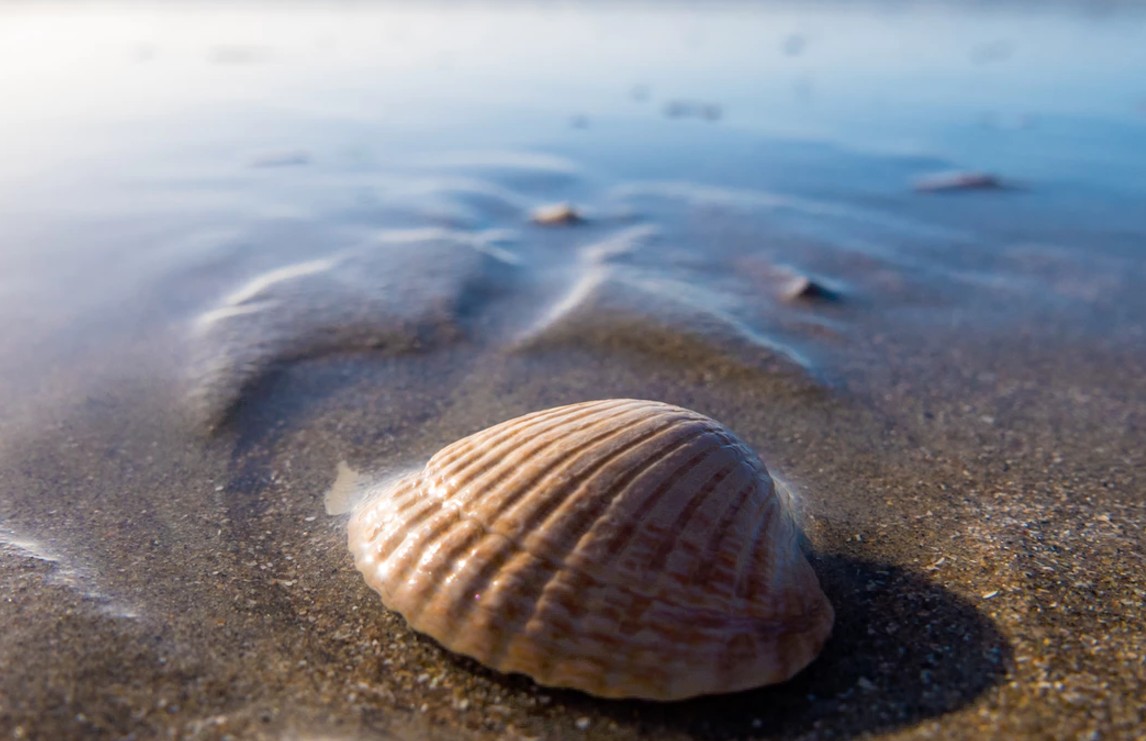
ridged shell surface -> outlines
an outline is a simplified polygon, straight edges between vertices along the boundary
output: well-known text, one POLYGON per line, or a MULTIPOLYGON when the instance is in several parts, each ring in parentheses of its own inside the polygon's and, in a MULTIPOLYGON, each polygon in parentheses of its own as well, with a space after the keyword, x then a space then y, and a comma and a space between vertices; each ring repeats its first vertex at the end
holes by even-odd
POLYGON ((420 470, 377 492, 354 513, 350 523, 349 546, 368 584, 416 630, 499 671, 524 673, 543 685, 568 687, 605 697, 636 697, 665 700, 740 690, 788 679, 815 658, 830 632, 834 614, 801 550, 787 492, 776 486, 758 456, 720 424, 698 413, 663 403, 624 399, 580 403, 529 414, 479 432, 442 449, 420 470))

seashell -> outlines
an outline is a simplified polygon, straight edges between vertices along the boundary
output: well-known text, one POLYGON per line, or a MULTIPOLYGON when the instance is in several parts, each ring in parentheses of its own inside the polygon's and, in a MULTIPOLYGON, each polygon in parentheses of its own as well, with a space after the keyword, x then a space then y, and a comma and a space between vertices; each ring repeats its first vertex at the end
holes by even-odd
POLYGON ((813 660, 830 634, 834 613, 799 545, 799 533, 788 492, 777 486, 756 454, 719 423, 698 413, 659 402, 622 399, 587 402, 535 412, 488 428, 443 448, 421 469, 379 490, 351 516, 348 541, 359 570, 387 607, 402 614, 414 629, 498 671, 524 673, 543 685, 573 688, 600 696, 668 700, 744 689, 787 680, 813 660))

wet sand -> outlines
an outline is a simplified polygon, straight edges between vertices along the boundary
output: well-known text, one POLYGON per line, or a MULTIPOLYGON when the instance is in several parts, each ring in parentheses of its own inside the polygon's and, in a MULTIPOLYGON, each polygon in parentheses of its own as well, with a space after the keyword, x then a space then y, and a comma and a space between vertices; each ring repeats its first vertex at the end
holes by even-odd
MULTIPOLYGON (((320 125, 301 112, 283 113, 258 148, 227 134, 187 134, 188 121, 226 123, 235 110, 213 99, 188 112, 161 111, 173 129, 107 165, 72 154, 68 178, 49 166, 23 190, 3 180, 10 247, 1 257, 0 384, 0 734, 6 737, 365 738, 1139 738, 1146 732, 1146 558, 1142 434, 1146 404, 1146 301, 1141 292, 1146 222, 1131 206, 1142 193, 1091 149, 1080 172, 1047 164, 1067 115, 1030 134, 1032 153, 1010 155, 1021 189, 915 194, 911 183, 929 173, 973 166, 952 154, 875 151, 785 137, 747 125, 729 103, 718 121, 662 115, 664 103, 710 96, 633 78, 615 82, 618 109, 592 113, 592 127, 568 127, 569 103, 519 115, 515 128, 410 134, 381 114, 334 116, 320 125), (325 515, 322 499, 341 461, 377 476, 418 463, 451 441, 518 414, 558 404, 604 397, 653 398, 689 407, 726 423, 798 492, 814 566, 838 614, 834 634, 818 661, 785 685, 676 703, 604 701, 503 676, 445 652, 385 610, 352 566, 343 518, 325 515), (583 218, 578 223, 534 223, 534 209, 569 201, 583 218), (791 294, 801 277, 826 290, 791 294)), ((298 44, 221 57, 211 49, 248 49, 204 31, 200 62, 222 81, 298 52, 298 44)), ((815 14, 779 17, 774 55, 789 65, 812 56, 833 27, 815 14), (787 34, 821 27, 794 53, 787 34)), ((505 21, 579 34, 592 15, 524 20, 505 21)), ((1119 119, 1131 159, 1144 152, 1142 130, 1119 119)), ((474 117, 504 115, 496 87, 474 117)), ((740 22, 713 11, 716 39, 740 22)), ((668 28, 691 28, 690 17, 668 15, 668 28)), ((983 132, 975 150, 1001 146, 983 132)))

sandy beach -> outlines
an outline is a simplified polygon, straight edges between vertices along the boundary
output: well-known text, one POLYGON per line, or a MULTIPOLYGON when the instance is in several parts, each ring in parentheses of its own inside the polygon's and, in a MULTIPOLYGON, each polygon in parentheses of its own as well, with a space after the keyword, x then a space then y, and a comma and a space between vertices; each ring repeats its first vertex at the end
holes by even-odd
POLYGON ((0 85, 11 106, 0 149, 0 349, 0 736, 7 738, 685 739, 974 738, 1133 739, 1146 737, 1146 459, 1146 259, 1146 118, 1140 110, 1146 17, 1134 9, 909 7, 893 14, 880 6, 586 5, 544 11, 513 5, 469 8, 242 6, 0 8, 0 63, 26 72, 0 85), (812 563, 837 616, 822 656, 789 683, 674 703, 604 700, 494 673, 414 632, 362 582, 346 546, 346 515, 327 515, 323 499, 341 463, 376 479, 419 465, 444 445, 521 413, 605 397, 662 400, 704 413, 736 432, 797 495, 812 563))

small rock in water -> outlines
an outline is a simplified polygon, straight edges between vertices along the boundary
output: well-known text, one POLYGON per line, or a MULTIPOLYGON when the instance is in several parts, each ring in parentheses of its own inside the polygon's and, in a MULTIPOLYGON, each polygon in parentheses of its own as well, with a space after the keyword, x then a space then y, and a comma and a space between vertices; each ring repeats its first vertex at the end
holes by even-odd
POLYGON ((839 294, 821 283, 809 277, 802 275, 798 275, 789 282, 784 291, 784 299, 791 301, 835 301, 839 299, 839 294))
POLYGON ((987 190, 1004 188, 1003 184, 997 176, 989 173, 974 171, 954 171, 935 174, 921 178, 915 181, 914 188, 917 192, 942 192, 968 190, 987 190))
POLYGON ((585 220, 582 214, 572 204, 565 202, 564 203, 550 204, 538 208, 532 213, 531 221, 536 224, 544 226, 566 226, 581 223, 585 220))

